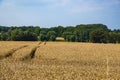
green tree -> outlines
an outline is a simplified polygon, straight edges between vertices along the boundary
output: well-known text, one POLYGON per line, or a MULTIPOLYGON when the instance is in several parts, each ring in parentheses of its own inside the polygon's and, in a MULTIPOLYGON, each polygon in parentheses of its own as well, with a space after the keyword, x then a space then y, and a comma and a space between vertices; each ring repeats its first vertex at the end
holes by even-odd
POLYGON ((75 42, 80 42, 81 40, 81 34, 79 30, 75 30, 73 34, 74 34, 75 42))
POLYGON ((1 40, 4 41, 8 41, 9 40, 9 36, 8 33, 2 31, 1 34, 1 40))
POLYGON ((45 34, 40 34, 39 36, 39 40, 42 41, 47 41, 47 38, 45 34))
POLYGON ((120 43, 120 33, 112 32, 110 32, 109 35, 109 43, 120 43))
POLYGON ((56 36, 55 35, 51 35, 49 38, 49 41, 55 41, 56 40, 56 36))
POLYGON ((47 37, 49 41, 55 41, 56 39, 56 32, 54 31, 50 31, 47 33, 47 37))
POLYGON ((23 31, 20 29, 16 29, 12 31, 11 34, 11 40, 18 41, 36 41, 37 39, 37 35, 36 34, 29 31, 23 31))
POLYGON ((21 37, 24 35, 22 31, 20 29, 16 29, 12 31, 11 34, 11 40, 16 41, 20 41, 24 38, 21 37))
POLYGON ((57 36, 61 37, 63 32, 64 32, 64 27, 62 26, 58 26, 57 29, 57 33, 56 31, 57 35, 57 36))
POLYGON ((38 27, 34 27, 34 33, 38 34, 36 35, 39 36, 40 32, 40 27, 36 26, 38 27))
POLYGON ((37 34, 32 32, 26 31, 24 33, 23 31, 23 36, 21 36, 23 41, 36 41, 37 39, 37 34))
POLYGON ((119 32, 117 38, 118 36, 118 43, 120 43, 120 34, 119 32))
POLYGON ((70 35, 69 38, 70 43, 71 42, 75 42, 76 40, 75 41, 75 36, 74 35, 70 35))
POLYGON ((63 32, 62 37, 64 37, 65 40, 68 40, 69 36, 74 34, 71 32, 63 32))
POLYGON ((91 42, 96 43, 106 43, 107 41, 107 36, 105 32, 103 31, 97 30, 95 30, 90 33, 90 38, 91 42))
POLYGON ((0 34, 0 42, 1 40, 1 32, 0 34))

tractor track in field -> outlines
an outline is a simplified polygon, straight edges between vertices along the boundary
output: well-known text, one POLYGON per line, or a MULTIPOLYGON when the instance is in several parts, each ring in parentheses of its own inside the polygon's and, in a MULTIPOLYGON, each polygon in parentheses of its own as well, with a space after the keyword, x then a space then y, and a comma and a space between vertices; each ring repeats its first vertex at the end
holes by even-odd
POLYGON ((39 41, 38 46, 42 45, 46 45, 47 43, 45 40, 44 42, 40 42, 39 41))
POLYGON ((29 55, 32 60, 35 56, 36 50, 42 45, 40 44, 46 45, 46 41, 44 42, 39 42, 37 46, 33 48, 31 52, 30 51, 30 55, 29 55))
MULTIPOLYGON (((46 45, 46 41, 44 42, 39 42, 36 46, 31 49, 30 50, 30 51, 27 55, 23 56, 20 60, 22 61, 29 60, 33 59, 35 56, 35 54, 37 50, 40 46, 42 46, 46 45)), ((13 56, 14 53, 19 50, 23 49, 27 47, 29 47, 29 45, 25 45, 23 46, 22 46, 16 49, 12 49, 9 51, 4 54, 6 55, 0 55, 0 60, 8 58, 13 56)))
POLYGON ((38 48, 43 44, 44 44, 45 46, 46 42, 40 42, 36 45, 38 46, 36 46, 30 51, 29 55, 24 56, 22 59, 22 61, 29 60, 29 59, 33 59, 35 56, 35 54, 38 48))
POLYGON ((22 46, 16 49, 12 49, 9 51, 4 54, 6 55, 1 55, 0 58, 0 60, 11 56, 18 50, 24 48, 28 46, 29 45, 25 45, 23 46, 22 46))
POLYGON ((22 61, 29 60, 33 59, 35 56, 35 54, 36 50, 41 46, 37 46, 33 48, 28 55, 25 56, 21 59, 22 61))
POLYGON ((39 45, 43 42, 39 42, 38 45, 39 45))

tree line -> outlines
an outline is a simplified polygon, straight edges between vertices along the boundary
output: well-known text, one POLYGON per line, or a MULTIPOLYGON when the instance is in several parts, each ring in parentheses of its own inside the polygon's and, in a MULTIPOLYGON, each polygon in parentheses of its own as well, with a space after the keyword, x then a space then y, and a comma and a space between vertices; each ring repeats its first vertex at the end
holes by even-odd
POLYGON ((68 26, 66 27, 60 26, 48 28, 41 28, 38 26, 19 26, 21 27, 15 26, 8 27, 6 26, 0 26, 0 40, 3 41, 56 41, 56 37, 63 37, 66 41, 71 42, 85 42, 102 43, 120 43, 120 29, 116 29, 112 30, 108 29, 108 27, 106 25, 102 24, 82 24, 80 25, 72 26, 68 26))

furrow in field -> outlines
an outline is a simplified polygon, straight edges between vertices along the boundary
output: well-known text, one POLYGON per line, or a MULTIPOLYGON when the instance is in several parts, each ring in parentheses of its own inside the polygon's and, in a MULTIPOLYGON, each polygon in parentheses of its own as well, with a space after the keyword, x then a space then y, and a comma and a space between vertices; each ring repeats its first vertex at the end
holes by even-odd
POLYGON ((38 45, 42 44, 42 42, 39 42, 38 45))
POLYGON ((30 46, 23 48, 15 52, 12 56, 15 60, 29 60, 33 58, 34 58, 36 50, 39 46, 30 46))
POLYGON ((9 50, 5 52, 0 54, 0 59, 4 59, 4 58, 12 56, 13 54, 14 53, 18 50, 23 48, 28 46, 26 45, 21 46, 16 48, 9 49, 11 50, 7 49, 9 50))
POLYGON ((47 44, 47 42, 45 41, 43 42, 39 42, 38 45, 39 47, 41 45, 42 46, 47 44))

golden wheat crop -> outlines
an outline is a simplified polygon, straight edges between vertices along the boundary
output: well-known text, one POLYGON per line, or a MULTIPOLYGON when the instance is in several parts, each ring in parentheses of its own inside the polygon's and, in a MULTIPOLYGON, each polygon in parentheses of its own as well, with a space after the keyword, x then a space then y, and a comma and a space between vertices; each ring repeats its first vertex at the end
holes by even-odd
POLYGON ((3 46, 5 46, 9 43, 8 47, 5 52, 9 51, 11 47, 12 48, 16 48, 19 47, 23 45, 28 45, 24 47, 15 51, 11 56, 0 60, 0 80, 119 80, 120 78, 120 53, 120 44, 100 44, 86 43, 82 43, 62 42, 46 42, 48 43, 42 42, 0 42, 0 50, 3 50, 3 51, 2 55, 4 52, 3 46), (31 53, 34 53, 33 57, 31 57, 31 53), (13 47, 11 46, 15 45, 15 47, 13 47), (27 61, 25 60, 23 59, 27 59, 27 61), (22 58, 22 62, 21 60, 22 58))
POLYGON ((13 58, 17 60, 21 60, 30 59, 31 58, 31 54, 34 49, 36 46, 28 46, 26 47, 16 51, 12 56, 13 58))
POLYGON ((9 55, 13 55, 11 54, 15 52, 15 51, 25 47, 29 45, 32 45, 33 46, 37 44, 39 42, 16 42, 10 41, 12 42, 7 41, 5 42, 0 42, 0 59, 5 58, 3 57, 8 57, 9 55))

